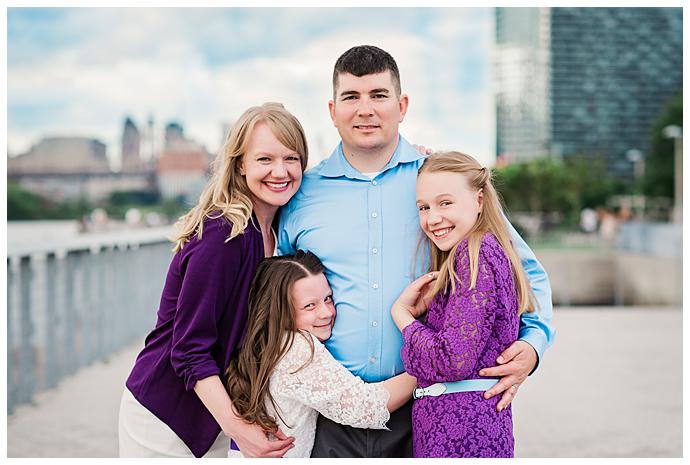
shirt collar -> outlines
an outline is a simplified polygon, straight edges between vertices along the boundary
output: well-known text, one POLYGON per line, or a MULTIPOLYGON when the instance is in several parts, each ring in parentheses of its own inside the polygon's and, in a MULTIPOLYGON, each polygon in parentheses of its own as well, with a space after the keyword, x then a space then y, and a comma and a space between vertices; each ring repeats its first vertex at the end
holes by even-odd
MULTIPOLYGON (((350 164, 345 157, 342 148, 342 140, 319 170, 319 175, 327 177, 339 177, 344 176, 355 179, 370 180, 350 164)), ((382 173, 396 166, 400 163, 405 163, 414 162, 426 156, 419 152, 401 136, 399 136, 399 142, 393 155, 387 164, 381 171, 382 173)))

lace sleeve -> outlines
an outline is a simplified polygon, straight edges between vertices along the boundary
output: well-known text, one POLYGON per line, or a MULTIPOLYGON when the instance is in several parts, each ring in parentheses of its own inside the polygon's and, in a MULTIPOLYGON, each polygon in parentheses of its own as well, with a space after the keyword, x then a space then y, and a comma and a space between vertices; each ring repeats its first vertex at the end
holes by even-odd
POLYGON ((478 276, 475 288, 469 290, 470 275, 468 250, 466 244, 459 248, 456 264, 456 272, 461 282, 449 297, 443 310, 442 326, 437 332, 417 320, 403 329, 404 342, 401 354, 406 371, 412 376, 433 382, 455 381, 465 379, 470 376, 492 330, 497 306, 497 295, 492 261, 489 257, 492 248, 483 241, 479 255, 478 276))
POLYGON ((335 422, 359 428, 385 429, 390 416, 387 406, 389 394, 381 383, 365 383, 336 361, 321 342, 312 335, 300 333, 295 335, 293 345, 276 370, 275 382, 276 391, 311 407, 335 422), (314 347, 313 360, 300 369, 311 357, 311 347, 306 337, 310 337, 314 347))

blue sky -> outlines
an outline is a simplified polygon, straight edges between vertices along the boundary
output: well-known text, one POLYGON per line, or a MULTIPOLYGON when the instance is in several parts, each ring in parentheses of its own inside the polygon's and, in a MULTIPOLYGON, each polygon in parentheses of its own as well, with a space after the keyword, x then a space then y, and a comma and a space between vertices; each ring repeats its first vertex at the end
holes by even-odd
POLYGON ((441 149, 457 149, 474 155, 484 163, 493 163, 494 126, 490 79, 493 15, 491 8, 59 8, 9 8, 8 13, 8 152, 13 155, 24 152, 43 136, 76 135, 98 138, 108 145, 109 156, 117 160, 123 120, 129 114, 141 127, 151 113, 158 128, 173 119, 184 125, 186 135, 202 143, 214 153, 223 137, 222 124, 233 122, 246 107, 268 101, 281 101, 303 122, 309 141, 313 162, 328 155, 339 139, 327 113, 332 67, 338 56, 353 45, 374 44, 394 55, 401 71, 403 91, 410 96, 410 109, 400 132, 410 141, 441 149))

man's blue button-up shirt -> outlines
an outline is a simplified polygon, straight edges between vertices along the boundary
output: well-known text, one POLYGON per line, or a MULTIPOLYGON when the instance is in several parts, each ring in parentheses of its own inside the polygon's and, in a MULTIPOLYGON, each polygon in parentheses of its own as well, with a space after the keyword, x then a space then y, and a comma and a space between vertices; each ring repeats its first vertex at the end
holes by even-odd
MULTIPOLYGON (((337 316, 331 337, 325 344, 335 358, 353 373, 368 382, 380 381, 405 371, 400 356, 402 337, 390 314, 390 308, 405 287, 424 271, 422 260, 415 260, 421 233, 416 205, 415 187, 417 172, 425 158, 401 136, 398 145, 389 162, 377 176, 371 179, 352 167, 345 158, 340 144, 328 158, 306 173, 299 191, 280 213, 279 254, 292 254, 298 249, 314 252, 326 266, 326 276, 332 288, 337 310, 337 316)), ((540 313, 522 314, 520 336, 535 348, 540 359, 554 336, 550 324, 552 313, 551 294, 547 276, 530 249, 511 227, 515 243, 541 308, 540 313)))

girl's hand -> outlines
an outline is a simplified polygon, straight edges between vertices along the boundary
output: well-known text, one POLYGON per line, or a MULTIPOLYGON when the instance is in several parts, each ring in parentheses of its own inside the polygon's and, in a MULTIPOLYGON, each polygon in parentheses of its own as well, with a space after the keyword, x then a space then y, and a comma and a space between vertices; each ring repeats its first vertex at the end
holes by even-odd
POLYGON ((429 303, 427 294, 438 275, 438 272, 429 272, 409 284, 392 306, 391 313, 395 323, 401 331, 415 319, 422 315, 426 312, 429 303))
POLYGON ((430 302, 426 295, 432 286, 438 275, 438 272, 431 272, 423 275, 408 285, 393 305, 393 308, 399 307, 399 311, 403 309, 415 318, 419 317, 425 313, 430 302))

